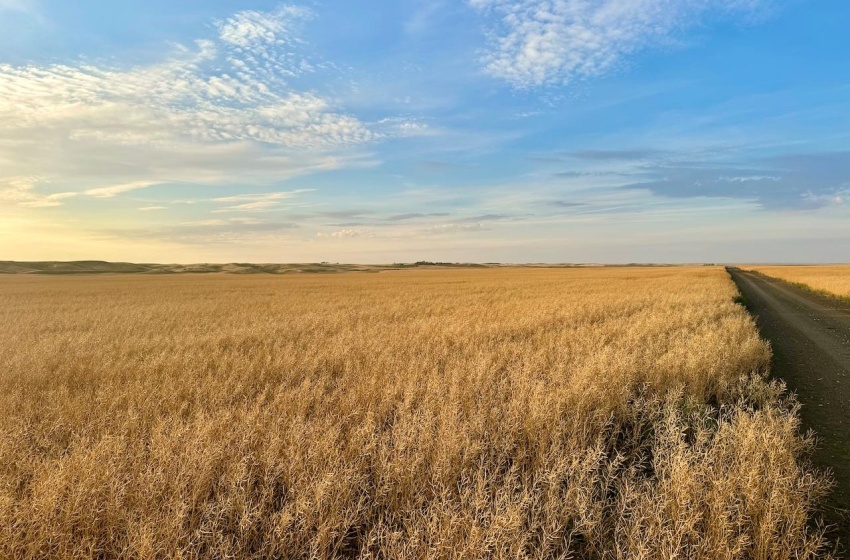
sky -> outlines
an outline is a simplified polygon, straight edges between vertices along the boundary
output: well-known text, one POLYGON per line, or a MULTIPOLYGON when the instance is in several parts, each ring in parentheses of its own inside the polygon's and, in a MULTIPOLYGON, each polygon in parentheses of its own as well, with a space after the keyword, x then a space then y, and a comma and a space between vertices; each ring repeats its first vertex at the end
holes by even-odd
POLYGON ((280 2, 260 0, 0 0, 0 260, 100 260, 150 262, 599 262, 850 262, 850 39, 850 3, 839 0, 339 0, 280 2))

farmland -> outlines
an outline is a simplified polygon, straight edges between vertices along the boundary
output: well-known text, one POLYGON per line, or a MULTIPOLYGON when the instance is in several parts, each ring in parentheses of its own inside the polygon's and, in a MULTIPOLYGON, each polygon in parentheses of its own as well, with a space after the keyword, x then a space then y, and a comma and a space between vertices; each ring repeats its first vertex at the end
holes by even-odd
POLYGON ((0 278, 0 553, 0 557, 217 558, 809 558, 825 556, 828 549, 814 521, 829 483, 807 463, 813 441, 800 433, 797 409, 778 381, 767 381, 770 353, 722 267, 687 268, 473 269, 388 271, 378 274, 205 276, 8 276, 0 278))
POLYGON ((793 283, 802 285, 812 290, 845 298, 850 298, 850 266, 844 265, 822 266, 755 266, 745 267, 746 269, 793 283))

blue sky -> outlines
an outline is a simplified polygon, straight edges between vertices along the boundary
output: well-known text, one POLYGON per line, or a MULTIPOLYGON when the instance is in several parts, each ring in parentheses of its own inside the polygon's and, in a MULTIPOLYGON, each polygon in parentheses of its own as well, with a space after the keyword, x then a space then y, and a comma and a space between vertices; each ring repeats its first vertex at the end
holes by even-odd
POLYGON ((850 35, 850 4, 827 0, 437 0, 278 3, 269 1, 125 1, 0 0, 0 258, 23 260, 104 259, 155 262, 392 262, 417 260, 531 262, 840 262, 850 256, 850 35))

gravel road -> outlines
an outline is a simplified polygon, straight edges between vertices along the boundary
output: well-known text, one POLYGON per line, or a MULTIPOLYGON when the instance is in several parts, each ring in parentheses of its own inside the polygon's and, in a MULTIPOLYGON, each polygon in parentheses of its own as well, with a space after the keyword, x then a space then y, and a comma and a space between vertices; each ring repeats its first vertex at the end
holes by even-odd
POLYGON ((836 525, 836 534, 846 551, 850 542, 850 435, 850 306, 842 301, 817 294, 776 279, 730 267, 729 272, 743 296, 748 309, 755 316, 762 336, 771 342, 774 356, 772 371, 775 376, 785 380, 792 391, 796 392, 803 407, 801 412, 804 428, 815 430, 820 443, 813 459, 819 467, 832 470, 837 484, 828 505, 828 521, 836 525))

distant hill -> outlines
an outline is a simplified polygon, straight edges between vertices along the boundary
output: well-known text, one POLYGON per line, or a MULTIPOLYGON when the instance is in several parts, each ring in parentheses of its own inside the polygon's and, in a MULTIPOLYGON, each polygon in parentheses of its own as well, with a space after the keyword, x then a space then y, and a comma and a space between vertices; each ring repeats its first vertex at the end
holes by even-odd
POLYGON ((417 262, 412 264, 367 265, 319 263, 291 264, 263 264, 241 263, 213 264, 154 264, 95 261, 78 261, 64 262, 52 261, 32 262, 0 261, 0 274, 70 275, 75 274, 166 274, 192 273, 261 274, 369 272, 415 268, 472 267, 482 267, 486 265, 473 264, 417 262))
POLYGON ((90 273, 138 273, 151 272, 159 265, 150 265, 127 263, 113 263, 101 261, 84 261, 62 262, 47 261, 43 262, 30 262, 0 261, 0 273, 27 274, 67 274, 90 273))
POLYGON ((634 263, 615 265, 598 264, 594 263, 578 264, 564 263, 560 264, 538 263, 515 264, 495 263, 459 263, 420 261, 412 263, 398 263, 382 265, 344 264, 326 262, 318 263, 291 263, 283 264, 237 263, 215 264, 206 263, 190 264, 160 264, 93 261, 42 261, 34 262, 0 261, 0 274, 68 275, 79 274, 184 274, 188 273, 201 274, 274 274, 366 272, 377 272, 393 270, 424 269, 515 267, 534 268, 641 267, 692 266, 707 266, 702 264, 644 264, 634 263))

